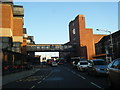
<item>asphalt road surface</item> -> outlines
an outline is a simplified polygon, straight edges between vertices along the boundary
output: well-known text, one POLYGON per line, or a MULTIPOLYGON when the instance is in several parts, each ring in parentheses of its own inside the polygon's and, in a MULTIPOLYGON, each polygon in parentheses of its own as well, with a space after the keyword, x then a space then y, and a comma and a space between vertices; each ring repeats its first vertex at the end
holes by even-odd
POLYGON ((39 67, 37 67, 39 70, 37 72, 30 76, 16 81, 14 82, 12 82, 3 86, 3 90, 6 89, 12 88, 13 89, 20 89, 18 88, 25 89, 32 89, 30 90, 34 89, 47 88, 63 89, 61 88, 73 88, 74 90, 74 88, 78 89, 76 88, 87 89, 91 89, 106 90, 108 86, 107 85, 107 78, 105 77, 96 77, 88 75, 87 74, 86 72, 82 72, 78 71, 72 67, 72 66, 68 64, 63 64, 65 65, 59 65, 56 67, 52 67, 50 66, 46 68, 39 69, 39 67))

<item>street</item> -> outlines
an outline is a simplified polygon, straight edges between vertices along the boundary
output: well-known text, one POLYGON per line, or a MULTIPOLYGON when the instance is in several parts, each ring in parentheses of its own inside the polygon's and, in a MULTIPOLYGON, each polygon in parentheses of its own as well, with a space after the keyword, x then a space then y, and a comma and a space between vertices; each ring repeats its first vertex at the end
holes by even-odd
POLYGON ((23 88, 30 89, 47 88, 78 88, 87 89, 85 88, 91 89, 89 88, 104 90, 107 88, 107 84, 106 77, 96 77, 87 75, 87 73, 86 72, 82 72, 78 71, 71 66, 72 65, 66 64, 64 65, 59 65, 56 67, 47 66, 46 68, 39 69, 39 67, 37 67, 39 70, 37 72, 30 76, 16 81, 5 85, 4 84, 3 89, 10 88, 23 88))

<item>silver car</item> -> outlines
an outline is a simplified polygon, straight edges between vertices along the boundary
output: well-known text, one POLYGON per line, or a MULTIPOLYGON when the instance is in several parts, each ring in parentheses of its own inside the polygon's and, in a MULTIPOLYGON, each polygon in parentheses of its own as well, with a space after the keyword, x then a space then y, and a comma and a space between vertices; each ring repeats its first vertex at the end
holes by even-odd
POLYGON ((81 71, 86 71, 88 67, 88 61, 79 61, 77 65, 77 69, 81 71))
POLYGON ((54 66, 58 66, 57 62, 52 62, 52 64, 50 65, 54 66))
POLYGON ((108 84, 109 88, 111 88, 115 90, 116 87, 118 89, 116 90, 120 90, 120 58, 113 60, 108 66, 108 84))
POLYGON ((107 75, 108 73, 107 68, 107 64, 105 60, 103 59, 93 59, 95 60, 90 60, 89 63, 87 72, 89 73, 87 74, 94 75, 107 75))

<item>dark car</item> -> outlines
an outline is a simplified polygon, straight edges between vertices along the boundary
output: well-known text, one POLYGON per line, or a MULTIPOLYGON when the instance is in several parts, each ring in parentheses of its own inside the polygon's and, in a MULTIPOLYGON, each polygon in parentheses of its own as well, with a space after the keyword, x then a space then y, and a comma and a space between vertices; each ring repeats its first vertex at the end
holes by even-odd
POLYGON ((58 61, 59 66, 60 65, 63 65, 65 63, 62 61, 58 61))
POLYGON ((78 59, 73 59, 72 64, 76 69, 77 67, 77 65, 80 60, 78 59))
MULTIPOLYGON (((118 59, 116 59, 111 62, 108 66, 108 85, 110 88, 120 88, 120 58, 118 59)), ((120 90, 120 89, 119 89, 119 90, 120 90)))
POLYGON ((47 65, 47 62, 41 62, 42 65, 47 65))
POLYGON ((103 59, 96 59, 92 60, 89 60, 89 63, 87 73, 91 75, 94 75, 98 76, 103 75, 107 75, 108 73, 107 68, 107 64, 105 60, 103 59))

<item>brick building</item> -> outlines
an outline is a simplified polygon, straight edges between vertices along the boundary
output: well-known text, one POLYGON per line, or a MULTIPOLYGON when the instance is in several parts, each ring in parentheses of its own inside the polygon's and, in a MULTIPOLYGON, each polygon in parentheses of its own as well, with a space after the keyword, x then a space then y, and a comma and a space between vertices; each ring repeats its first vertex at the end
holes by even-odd
MULTIPOLYGON (((87 58, 88 60, 92 59, 92 58, 95 54, 95 43, 97 43, 104 35, 93 34, 93 30, 90 28, 86 28, 85 22, 85 18, 84 15, 78 15, 74 20, 69 23, 69 37, 70 41, 67 43, 75 46, 76 46, 76 52, 74 52, 68 53, 71 57, 78 57, 87 58)), ((65 53, 61 53, 63 55, 67 53, 65 53)))
POLYGON ((110 35, 106 36, 103 37, 99 42, 95 44, 96 52, 96 56, 95 54, 94 58, 101 58, 105 59, 109 62, 111 60, 118 58, 120 58, 120 30, 117 31, 111 34, 112 38, 112 44, 113 44, 111 47, 111 42, 110 35))
POLYGON ((27 60, 29 56, 27 54, 26 48, 27 44, 31 43, 31 40, 30 42, 26 42, 28 41, 28 37, 26 28, 23 28, 24 22, 24 10, 23 6, 18 5, 14 5, 13 1, 11 0, 6 0, 1 2, 0 3, 1 11, 3 13, 0 13, 0 22, 1 20, 0 29, 0 50, 3 52, 0 52, 1 55, 0 58, 2 58, 3 64, 4 66, 5 63, 10 64, 15 64, 16 60, 18 64, 18 62, 22 62, 22 63, 26 60, 27 60))
MULTIPOLYGON (((0 5, 2 8, 2 14, 1 12, 2 19, 2 23, 0 27, 0 33, 1 31, 0 37, 6 41, 7 41, 8 38, 12 38, 11 42, 13 45, 11 49, 12 51, 21 53, 21 47, 23 46, 21 46, 23 42, 23 21, 24 23, 23 19, 24 15, 24 11, 23 6, 15 5, 14 6, 13 2, 2 2, 0 5), (6 39, 6 40, 4 39, 5 37, 6 39)), ((4 42, 1 43, 4 44, 4 42)))

